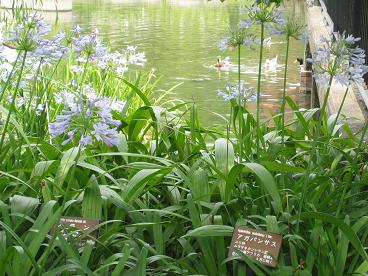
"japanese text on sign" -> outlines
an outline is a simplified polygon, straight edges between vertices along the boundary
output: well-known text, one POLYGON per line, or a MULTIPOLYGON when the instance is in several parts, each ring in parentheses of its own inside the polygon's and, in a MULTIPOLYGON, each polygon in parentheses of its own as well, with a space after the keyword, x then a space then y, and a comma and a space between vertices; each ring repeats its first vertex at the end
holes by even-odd
MULTIPOLYGON (((89 219, 77 217, 61 217, 60 222, 56 227, 60 229, 60 233, 65 237, 67 237, 70 233, 69 237, 76 239, 80 237, 83 233, 87 231, 91 228, 97 225, 98 225, 99 221, 95 219, 89 219)), ((92 239, 97 237, 97 230, 95 230, 87 236, 82 239, 78 242, 79 247, 82 247, 87 243, 94 245, 94 239, 92 239)), ((51 233, 55 233, 55 227, 51 233)))
POLYGON ((281 246, 282 240, 282 236, 272 233, 244 227, 240 226, 235 226, 233 234, 231 243, 231 247, 229 253, 229 257, 238 255, 231 248, 235 248, 241 251, 246 255, 256 260, 261 263, 271 267, 275 267, 281 246))

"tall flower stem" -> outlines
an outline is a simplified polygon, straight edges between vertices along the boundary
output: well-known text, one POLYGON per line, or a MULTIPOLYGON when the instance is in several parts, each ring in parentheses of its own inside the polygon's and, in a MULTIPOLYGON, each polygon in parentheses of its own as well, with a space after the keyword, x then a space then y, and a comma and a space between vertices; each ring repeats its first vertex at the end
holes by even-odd
POLYGON ((368 122, 367 120, 362 130, 362 134, 360 140, 357 150, 357 152, 359 152, 361 148, 361 146, 362 146, 365 139, 365 136, 367 132, 368 128, 368 122))
MULTIPOLYGON (((81 154, 82 146, 80 145, 79 144, 78 149, 76 156, 74 160, 74 163, 71 169, 70 175, 66 190, 65 191, 62 204, 61 206, 65 206, 65 205, 67 201, 67 196, 71 189, 71 183, 74 182, 74 177, 76 168, 81 154)), ((76 150, 76 148, 72 149, 75 150, 76 150)))
POLYGON ((2 89, 0 97, 0 102, 1 102, 7 88, 10 82, 12 76, 16 68, 16 66, 18 63, 19 58, 21 54, 21 51, 19 51, 17 55, 16 59, 14 63, 11 71, 7 78, 6 82, 3 88, 2 89))
POLYGON ((338 119, 340 115, 344 104, 346 99, 349 88, 349 86, 348 86, 345 91, 342 101, 340 105, 334 122, 332 126, 331 133, 330 135, 333 136, 333 132, 336 125, 338 121, 338 119))
POLYGON ((15 101, 19 87, 21 80, 23 72, 24 66, 25 68, 25 64, 27 53, 27 51, 25 51, 24 54, 21 67, 15 89, 13 94, 12 101, 10 107, 10 108, 8 111, 7 117, 4 125, 3 130, 1 137, 0 144, 0 152, 1 152, 5 137, 5 136, 10 119, 11 114, 14 109, 15 111, 15 101))
MULTIPOLYGON (((301 196, 300 202, 297 215, 296 230, 296 234, 300 233, 299 232, 300 223, 301 215, 303 208, 307 192, 307 189, 309 181, 310 174, 311 172, 312 162, 309 162, 304 178, 301 196)), ((311 147, 311 152, 313 149, 313 147, 311 147)))
POLYGON ((258 75, 257 92, 257 101, 256 120, 257 135, 256 140, 256 148, 257 158, 259 158, 260 144, 261 135, 260 132, 260 103, 261 83, 262 63, 263 56, 263 52, 264 34, 264 24, 262 21, 261 26, 261 35, 259 61, 258 75))
POLYGON ((238 141, 239 153, 239 157, 238 162, 241 163, 242 161, 242 131, 243 117, 242 104, 241 77, 240 64, 241 50, 241 46, 242 45, 238 44, 238 93, 239 91, 238 100, 239 120, 239 126, 238 133, 239 131, 238 141))
POLYGON ((285 136, 285 115, 286 97, 286 86, 287 76, 288 66, 289 50, 290 38, 288 34, 287 36, 286 54, 285 63, 284 77, 283 90, 282 100, 281 111, 281 123, 282 127, 281 132, 281 141, 282 145, 284 144, 285 136))
MULTIPOLYGON (((322 124, 326 114, 325 114, 326 112, 327 104, 330 92, 334 74, 331 74, 330 77, 328 84, 327 90, 324 96, 322 107, 320 110, 320 114, 318 123, 317 128, 317 136, 321 134, 320 132, 322 127, 322 124)), ((336 61, 336 57, 332 68, 332 72, 336 71, 335 70, 337 59, 336 61)))

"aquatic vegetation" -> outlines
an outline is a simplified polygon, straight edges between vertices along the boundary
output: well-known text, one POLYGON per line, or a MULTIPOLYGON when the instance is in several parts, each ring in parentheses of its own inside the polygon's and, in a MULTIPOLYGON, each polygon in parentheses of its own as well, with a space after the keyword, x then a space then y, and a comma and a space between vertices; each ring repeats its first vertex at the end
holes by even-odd
MULTIPOLYGON (((346 123, 338 127, 345 133, 333 130, 338 116, 332 115, 326 120, 319 119, 328 116, 324 108, 300 109, 284 91, 285 101, 295 116, 281 124, 280 117, 285 118, 285 107, 268 122, 262 122, 246 109, 246 102, 257 100, 259 108, 260 85, 255 89, 247 86, 240 76, 237 83, 228 85, 218 94, 232 107, 226 132, 202 126, 196 105, 186 103, 156 102, 152 95, 152 74, 135 74, 136 78, 128 79, 126 72, 145 65, 146 58, 136 47, 128 46, 122 52, 112 52, 98 37, 98 32, 87 33, 77 26, 48 40, 44 37, 49 29, 39 17, 33 16, 23 22, 31 22, 32 35, 24 34, 20 23, 15 25, 15 31, 7 35, 4 26, 0 39, 7 44, 10 37, 24 37, 25 45, 22 39, 13 39, 16 56, 13 61, 0 56, 5 78, 1 80, 0 115, 0 252, 0 275, 55 275, 66 273, 73 275, 224 275, 328 275, 364 274, 368 272, 366 246, 368 234, 367 169, 367 146, 363 141, 367 127, 355 135, 346 123), (228 257, 230 238, 235 224, 265 230, 283 235, 281 251, 276 268, 269 268, 244 255, 228 257), (63 215, 99 219, 99 224, 83 233, 54 227, 63 215), (91 240, 80 247, 80 241, 88 236, 91 240), (318 111, 322 112, 320 118, 315 116, 318 111)), ((340 76, 338 82, 350 85, 361 78, 366 71, 364 66, 365 52, 355 46, 359 39, 343 34, 333 41, 326 40, 326 47, 314 55, 313 63, 316 74, 328 77, 330 86, 334 77, 340 76)), ((277 1, 256 1, 238 26, 248 32, 246 20, 251 17, 254 28, 273 28, 291 44, 290 38, 302 38, 303 27, 289 19, 280 20, 277 1)), ((237 51, 244 43, 244 38, 236 41, 237 51)), ((263 64, 261 35, 260 72, 263 64)))

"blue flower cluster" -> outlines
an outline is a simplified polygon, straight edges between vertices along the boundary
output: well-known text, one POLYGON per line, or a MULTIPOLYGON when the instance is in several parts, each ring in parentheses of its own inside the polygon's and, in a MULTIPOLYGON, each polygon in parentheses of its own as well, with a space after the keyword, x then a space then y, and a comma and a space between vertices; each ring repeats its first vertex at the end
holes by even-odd
POLYGON ((115 100, 109 97, 99 97, 91 86, 86 85, 81 92, 73 93, 65 90, 55 95, 55 101, 63 106, 61 114, 56 116, 56 121, 49 124, 49 130, 51 135, 55 137, 62 136, 67 137, 62 144, 64 145, 70 142, 74 143, 77 142, 82 146, 90 145, 97 141, 102 141, 110 147, 118 144, 118 136, 117 127, 120 127, 121 122, 113 118, 112 111, 120 111, 124 108, 125 102, 115 100))
MULTIPOLYGON (((239 21, 235 29, 230 29, 230 34, 225 36, 224 38, 219 41, 219 45, 220 50, 225 51, 231 48, 239 46, 244 46, 252 48, 255 45, 260 43, 260 41, 257 41, 254 32, 249 31, 254 25, 258 25, 263 24, 265 28, 269 29, 270 34, 272 35, 276 34, 279 35, 283 34, 283 29, 279 26, 287 26, 287 21, 283 17, 285 13, 285 9, 279 7, 275 4, 265 0, 256 2, 250 7, 242 6, 240 9, 240 14, 245 16, 246 18, 239 21)), ((305 37, 305 33, 299 35, 305 37)))
POLYGON ((335 33, 333 39, 322 37, 321 40, 324 46, 317 49, 313 54, 313 59, 311 58, 307 59, 308 62, 313 64, 314 76, 317 82, 322 86, 326 86, 333 77, 335 82, 344 86, 349 86, 350 84, 363 82, 363 76, 368 72, 368 68, 365 64, 366 55, 364 50, 357 46, 356 43, 360 41, 360 38, 356 38, 350 35, 335 33))
MULTIPOLYGON (((33 95, 29 92, 33 87, 33 81, 39 80, 38 71, 46 65, 57 64, 65 57, 71 57, 70 69, 75 75, 84 73, 88 65, 97 70, 109 71, 121 76, 126 72, 131 65, 144 67, 146 60, 144 52, 139 52, 135 46, 128 46, 120 52, 111 52, 103 43, 98 35, 98 29, 86 34, 80 26, 74 27, 68 34, 62 31, 53 37, 49 35, 51 28, 43 18, 36 14, 32 14, 24 17, 20 23, 15 23, 14 28, 4 32, 5 23, 0 22, 0 74, 4 82, 21 72, 21 76, 18 87, 22 89, 22 93, 5 93, 9 102, 13 102, 15 108, 32 109, 38 116, 46 110, 48 96, 33 95), (20 66, 20 59, 24 59, 24 66, 20 66)), ((100 141, 111 147, 118 143, 118 128, 122 122, 114 119, 113 113, 123 111, 126 101, 99 95, 91 85, 84 83, 86 79, 77 77, 70 81, 60 93, 54 95, 56 103, 60 105, 62 110, 49 125, 49 131, 52 137, 63 137, 63 145, 70 143, 77 143, 83 146, 90 145, 100 141)), ((9 84, 9 90, 12 89, 14 81, 10 79, 9 84)))
POLYGON ((239 84, 230 85, 226 85, 224 89, 224 91, 220 91, 218 92, 218 96, 222 97, 225 101, 229 101, 233 99, 238 99, 239 97, 239 91, 240 93, 241 98, 244 102, 243 103, 250 101, 255 101, 256 99, 256 92, 255 88, 251 87, 246 87, 242 81, 239 88, 239 84))

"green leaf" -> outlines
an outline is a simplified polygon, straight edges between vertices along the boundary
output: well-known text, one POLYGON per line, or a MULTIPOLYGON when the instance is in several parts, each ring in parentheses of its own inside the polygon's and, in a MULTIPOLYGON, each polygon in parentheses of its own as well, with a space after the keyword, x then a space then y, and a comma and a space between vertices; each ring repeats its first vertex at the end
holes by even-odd
POLYGON ((147 275, 146 271, 147 261, 147 257, 148 251, 146 247, 143 247, 139 256, 137 266, 137 276, 143 276, 147 275))
POLYGON ((302 173, 306 170, 304 168, 298 167, 297 167, 283 163, 281 163, 273 161, 261 161, 260 163, 270 171, 275 172, 294 173, 302 173))
POLYGON ((122 255, 114 270, 112 272, 111 276, 118 276, 123 275, 123 272, 125 264, 127 261, 130 255, 130 249, 129 245, 125 244, 122 250, 122 255))
POLYGON ((171 168, 166 168, 164 169, 145 169, 140 171, 136 174, 133 177, 128 183, 126 189, 125 197, 125 201, 129 202, 140 196, 146 185, 148 181, 156 181, 155 177, 161 174, 166 174, 172 170, 171 168))
POLYGON ((33 212, 37 207, 40 203, 38 199, 31 197, 22 196, 18 195, 14 195, 14 196, 10 198, 11 210, 11 214, 18 213, 26 215, 27 215, 33 212))
POLYGON ((232 143, 226 139, 222 138, 220 138, 215 141, 215 151, 216 165, 217 169, 223 173, 226 176, 231 169, 234 165, 234 151, 232 143))
POLYGON ((234 229, 233 227, 224 225, 206 225, 194 229, 194 230, 189 231, 184 237, 215 237, 232 236, 234 229))
POLYGON ((76 159, 79 154, 79 149, 78 147, 74 147, 64 152, 59 166, 55 177, 55 182, 56 186, 62 187, 62 186, 67 175, 70 169, 75 163, 76 159))
POLYGON ((300 214, 300 218, 305 219, 313 219, 320 220, 323 222, 332 224, 338 227, 349 240, 352 245, 362 257, 365 261, 368 261, 368 257, 366 253, 362 244, 357 235, 352 228, 348 226, 345 222, 330 215, 325 213, 313 212, 308 212, 300 214))
POLYGON ((102 207, 102 201, 101 194, 98 182, 95 176, 96 175, 92 175, 88 182, 87 186, 84 192, 83 200, 82 205, 82 213, 83 217, 90 218, 94 218, 99 220, 101 219, 102 207))
POLYGON ((195 200, 210 202, 211 199, 211 195, 209 183, 207 173, 202 169, 200 168, 194 172, 192 178, 192 179, 189 184, 189 187, 193 196, 195 200))
POLYGON ((270 172, 266 168, 259 164, 255 163, 242 163, 244 164, 239 164, 233 167, 229 174, 226 185, 226 194, 228 198, 229 198, 232 191, 237 181, 238 176, 241 174, 244 169, 246 169, 256 175, 260 181, 260 183, 263 187, 269 194, 272 198, 274 202, 274 207, 276 212, 282 212, 282 204, 278 188, 274 179, 270 172))

